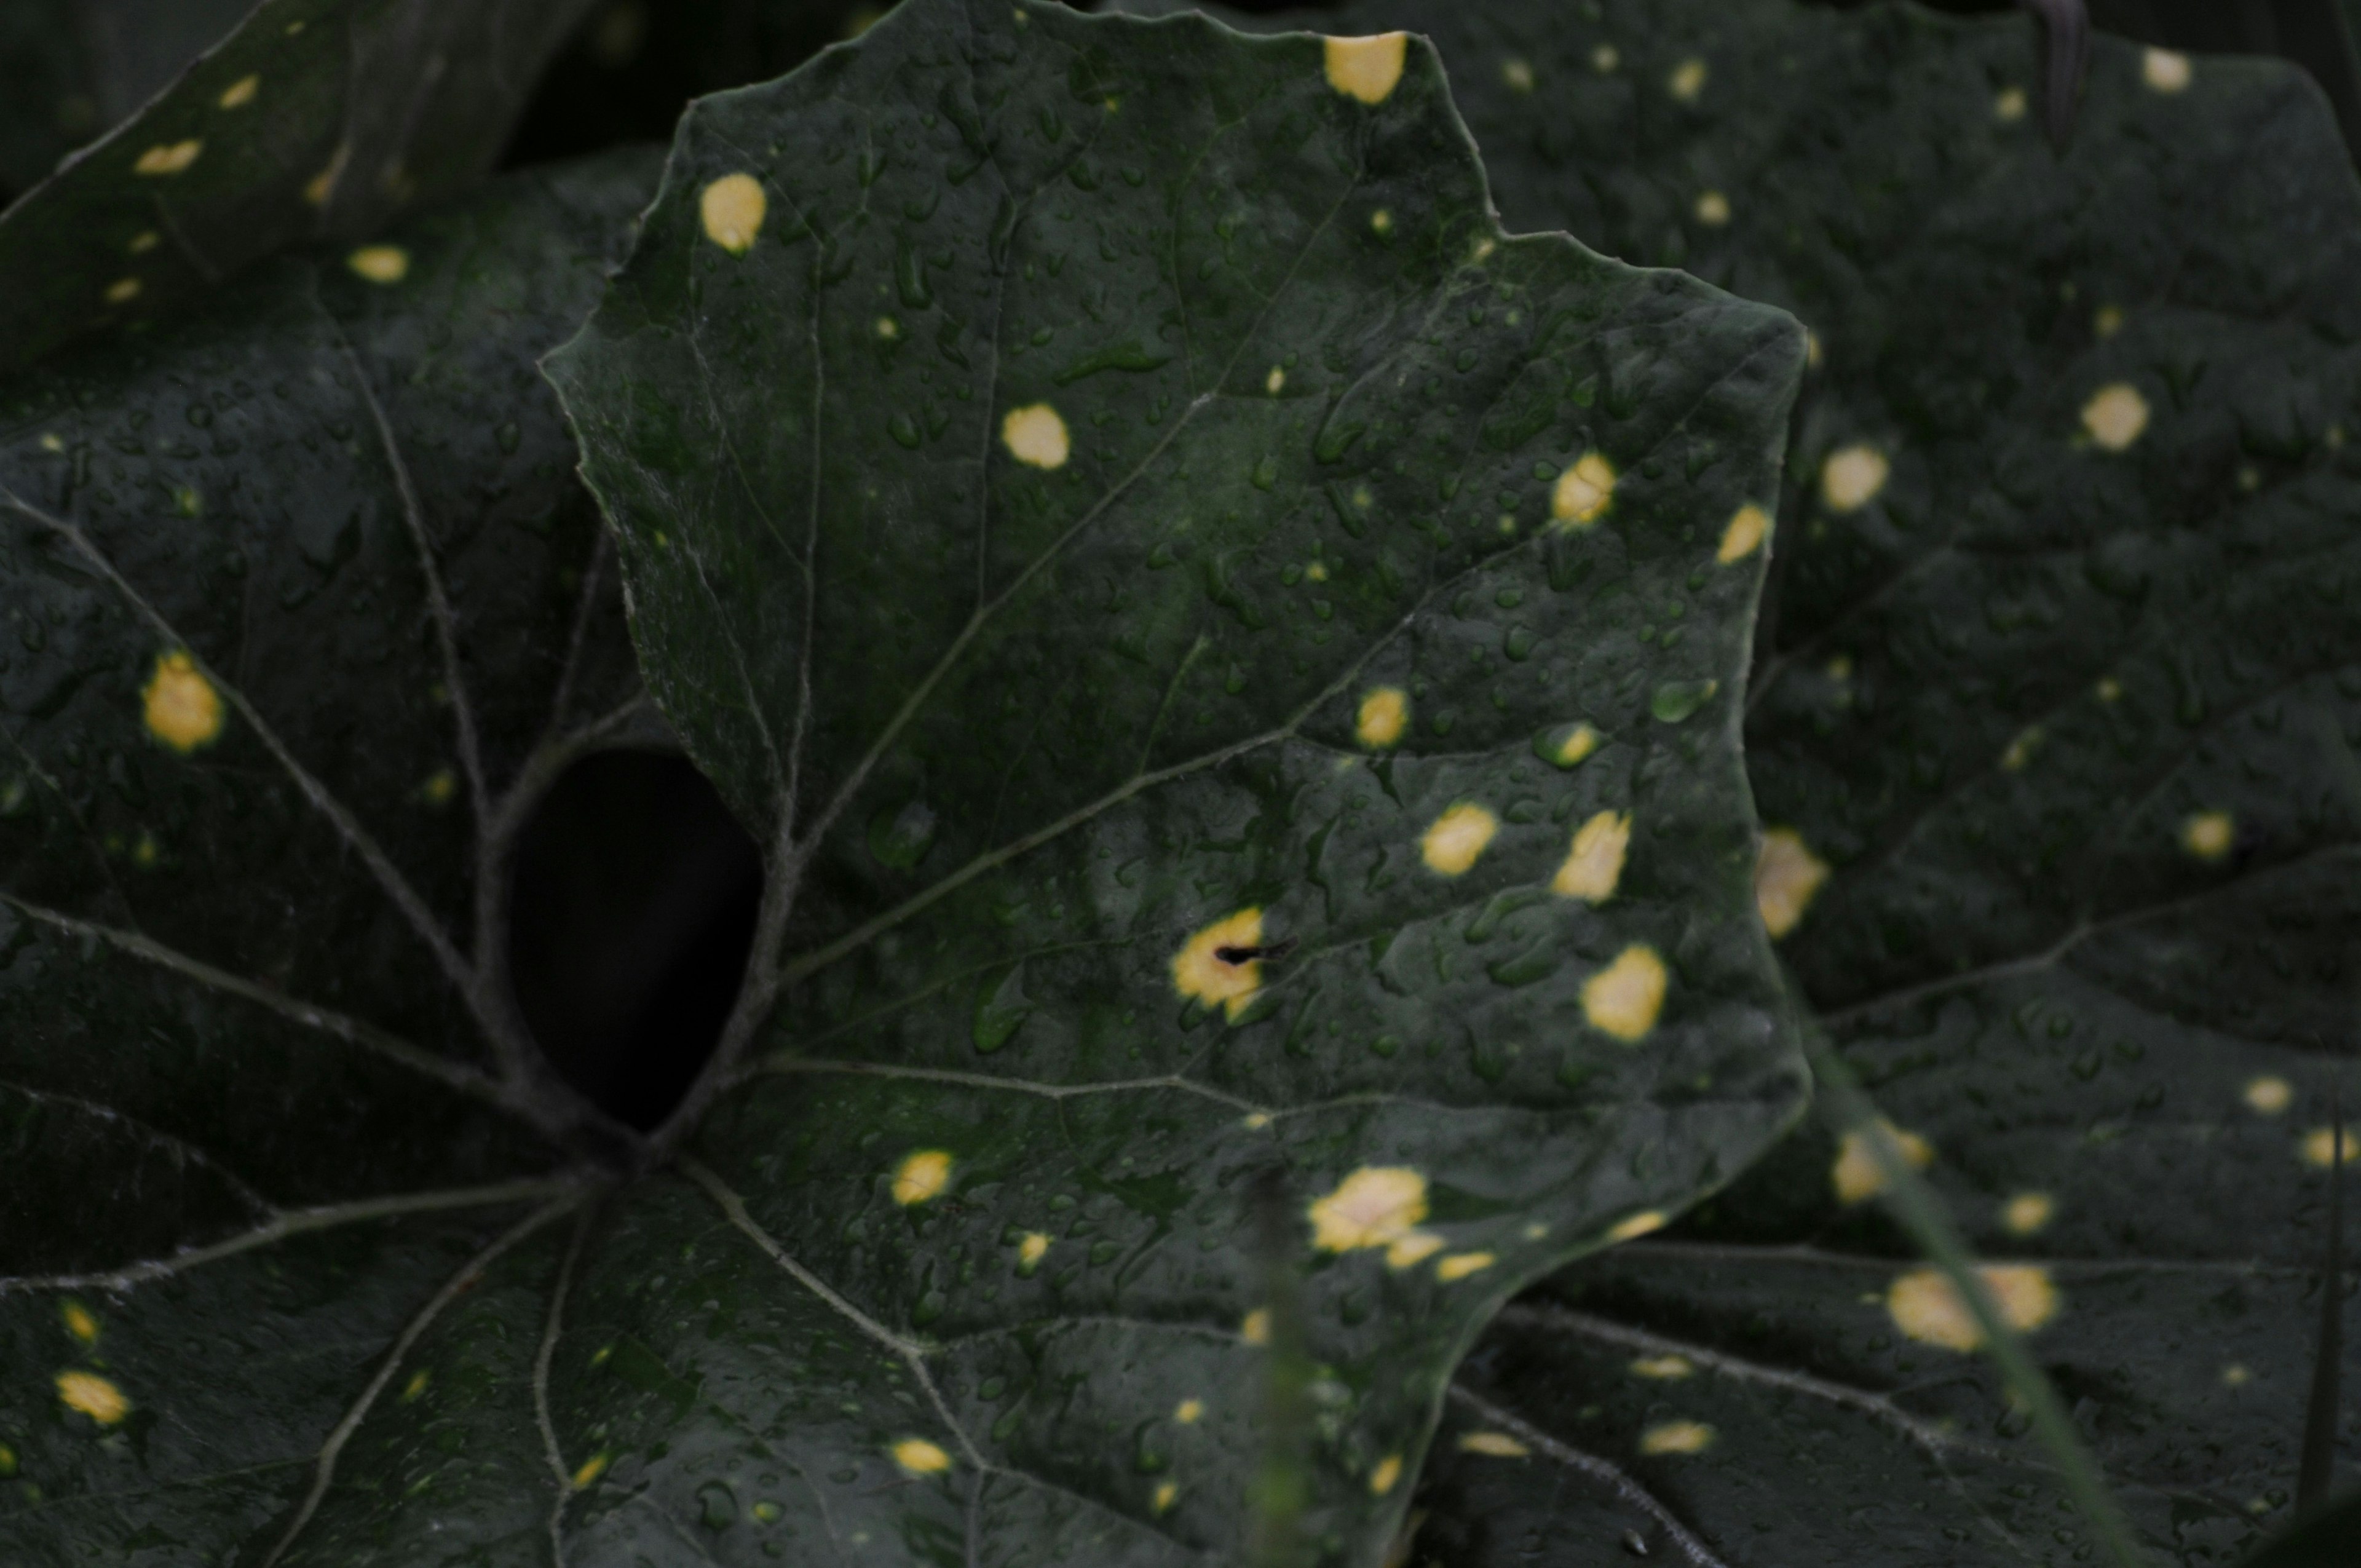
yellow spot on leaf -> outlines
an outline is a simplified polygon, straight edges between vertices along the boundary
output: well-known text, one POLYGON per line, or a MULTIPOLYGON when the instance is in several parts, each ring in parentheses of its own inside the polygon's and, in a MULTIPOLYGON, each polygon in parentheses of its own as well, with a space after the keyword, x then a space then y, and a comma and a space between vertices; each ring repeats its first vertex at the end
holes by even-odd
POLYGON ((1408 35, 1401 31, 1367 37, 1350 38, 1329 37, 1323 39, 1326 80, 1335 91, 1371 105, 1383 102, 1393 92, 1403 72, 1408 35))
POLYGON ((2000 766, 2005 771, 2021 771, 2030 760, 2034 751, 2044 738, 2044 731, 2038 725, 2028 727, 2013 739, 2000 759, 2000 766))
POLYGON ((431 1382, 431 1371, 422 1368, 414 1373, 407 1382, 400 1397, 402 1402, 413 1402, 424 1393, 431 1382))
POLYGON ((243 107, 253 102, 259 88, 259 75, 248 74, 231 84, 217 99, 218 106, 225 111, 243 107))
POLYGON ((1204 1409, 1202 1400, 1192 1398, 1184 1399, 1175 1409, 1174 1419, 1181 1424, 1192 1424, 1202 1419, 1204 1409))
POLYGON ((125 304, 137 297, 142 290, 141 280, 135 277, 126 277, 109 285, 104 291, 104 299, 111 304, 125 304))
POLYGON ((80 1412, 104 1427, 120 1422, 129 1413, 131 1403, 115 1384, 103 1376, 78 1369, 60 1372, 54 1379, 60 1398, 68 1409, 80 1412))
POLYGON ((1610 44, 1602 43, 1595 48, 1591 56, 1591 62, 1595 71, 1601 74, 1610 73, 1620 66, 1620 52, 1610 44))
POLYGON ((2225 1365, 2221 1373, 2221 1381, 2224 1386, 2232 1387, 2244 1387, 2251 1378, 2250 1370, 2241 1364, 2225 1365))
POLYGON ((755 1502, 750 1510, 753 1518, 759 1522, 765 1524, 775 1523, 783 1515, 784 1511, 778 1504, 766 1500, 755 1502))
POLYGON ((1400 1167, 1361 1167, 1347 1176, 1334 1191, 1312 1202, 1307 1211, 1314 1228, 1314 1245, 1324 1251, 1337 1252, 1389 1245, 1409 1236, 1428 1213, 1427 1181, 1418 1170, 1400 1167))
POLYGON ((2349 1164, 2361 1156, 2361 1132, 2348 1123, 2343 1129, 2340 1142, 2334 1130, 2327 1126, 2316 1127, 2305 1135, 2301 1146, 2301 1157, 2305 1163, 2318 1168, 2328 1169, 2334 1161, 2349 1164))
POLYGON ((2280 1115, 2290 1107, 2293 1100, 2293 1088, 2285 1079, 2275 1076, 2260 1076, 2249 1081, 2243 1091, 2244 1102, 2257 1113, 2267 1115, 2280 1115))
POLYGON ((1070 455, 1068 429, 1054 407, 1045 402, 1012 410, 1004 420, 1002 429, 1003 443, 1020 462, 1047 471, 1063 466, 1070 455))
POLYGON ((84 1345, 94 1345, 99 1336, 99 1325, 94 1316, 78 1301, 68 1300, 60 1306, 60 1318, 67 1332, 84 1345))
POLYGON ((1286 381, 1286 374, 1283 367, 1274 366, 1266 377, 1265 385, 1268 393, 1275 396, 1282 390, 1286 381))
POLYGON ((429 806, 438 807, 446 805, 455 797, 457 786, 456 777, 451 770, 445 767, 428 776, 419 786, 420 796, 429 806))
POLYGON ((1238 1018, 1260 987, 1259 957, 1236 955, 1257 952, 1262 944, 1262 915, 1259 907, 1249 907, 1218 920, 1192 935, 1170 963, 1174 988, 1183 996, 1209 1006, 1223 1004, 1229 1019, 1238 1018))
POLYGON ((401 247, 390 245, 375 245, 357 248, 347 256, 347 266, 355 274, 372 283, 387 286, 400 283, 406 276, 410 264, 409 253, 401 247))
POLYGON ((1590 978, 1582 990, 1582 1003, 1588 1021, 1601 1031, 1628 1043, 1637 1042, 1653 1028, 1666 993, 1668 974, 1661 959, 1649 946, 1635 944, 1625 948, 1611 964, 1590 978))
POLYGON ((1373 213, 1369 221, 1372 231, 1381 236, 1389 233, 1393 224, 1389 210, 1381 208, 1373 213))
POLYGON ((1620 1244, 1659 1231, 1668 1223, 1668 1216, 1661 1211, 1649 1210, 1637 1212, 1616 1223, 1605 1234, 1609 1244, 1620 1244))
POLYGON ((1460 1435, 1457 1446, 1463 1452, 1495 1457, 1520 1458, 1527 1456, 1531 1451, 1526 1445, 1508 1434, 1491 1431, 1470 1431, 1460 1435))
MULTIPOLYGON (((1839 1202, 1849 1205, 1860 1203, 1886 1190, 1886 1175, 1874 1148, 1872 1129, 1857 1127, 1844 1134, 1838 1157, 1831 1168, 1832 1185, 1839 1202)), ((1880 1118, 1875 1126, 1893 1141, 1903 1161, 1914 1169, 1924 1169, 1932 1164, 1936 1152, 1926 1139, 1880 1118)))
POLYGON ((2144 54, 2142 67, 2143 81, 2148 88, 2160 93, 2176 93, 2187 89, 2192 78, 2192 64, 2187 55, 2158 48, 2148 48, 2144 54))
POLYGON ((1823 463, 1820 480, 1823 499, 1831 511, 1850 513, 1869 503, 1882 491, 1890 476, 1890 461, 1880 449, 1866 444, 1853 444, 1830 454, 1823 463))
POLYGON ((1390 1492, 1399 1480, 1402 1471, 1402 1461, 1399 1453, 1383 1458, 1372 1472, 1369 1480, 1369 1489, 1373 1495, 1383 1496, 1390 1492))
POLYGON ((187 652, 176 649, 158 656, 153 675, 143 692, 145 722, 151 734, 175 751, 187 754, 213 741, 223 726, 223 704, 218 693, 187 652))
POLYGON ((939 1196, 947 1189, 953 1164, 953 1157, 948 1152, 937 1148, 913 1152, 901 1162, 893 1179, 891 1190, 895 1202, 906 1207, 924 1202, 939 1196))
POLYGON ((1444 1283, 1455 1282, 1488 1268, 1498 1260, 1489 1251, 1449 1255, 1439 1261, 1435 1269, 1436 1278, 1444 1283))
MULTIPOLYGON (((1984 1342, 1982 1329, 1949 1277, 1939 1270, 1931 1267, 1914 1270, 1896 1278, 1884 1301, 1894 1323, 1911 1339, 1961 1352, 1975 1350, 1984 1342)), ((2002 1321, 2021 1333, 2037 1330, 2055 1317, 2061 1301, 2046 1268, 2023 1265, 1984 1265, 1976 1270, 2002 1321)))
POLYGON ((1587 526, 1598 521, 1610 507, 1617 480, 1615 469, 1601 454, 1589 451, 1559 477, 1552 492, 1552 516, 1562 527, 1572 528, 1587 526))
POLYGON ((1052 1240, 1044 1233, 1033 1232, 1025 1234, 1019 1246, 1019 1262, 1021 1270, 1028 1274, 1036 1267, 1049 1249, 1052 1240))
POLYGON ((577 1491, 588 1489, 606 1469, 609 1462, 609 1456, 603 1452, 595 1454, 582 1464, 572 1475, 572 1486, 577 1491))
POLYGON ((141 153, 132 166, 136 174, 152 177, 178 175, 192 166, 202 151, 202 141, 194 137, 170 144, 159 144, 150 147, 141 153))
POLYGON ((1608 810, 1595 814, 1575 833, 1569 854, 1552 882, 1553 892, 1562 896, 1583 899, 1598 905, 1612 896, 1620 881, 1631 830, 1631 814, 1608 810))
POLYGON ((753 247, 767 214, 767 196, 761 182, 748 173, 739 172, 719 177, 704 187, 698 202, 703 231, 711 241, 732 255, 743 256, 753 247))
POLYGON ((129 241, 126 248, 133 256, 144 254, 155 248, 160 242, 160 236, 156 230, 143 230, 129 241))
POLYGON ((1248 1312, 1241 1321, 1239 1332, 1241 1340, 1248 1345, 1262 1346, 1268 1344, 1270 1334, 1270 1316, 1268 1309, 1257 1309, 1248 1312))
POLYGON ((1731 210, 1730 202, 1724 193, 1716 190, 1708 190, 1698 194, 1694 205, 1695 215, 1698 222, 1708 226, 1717 227, 1726 225, 1731 219, 1731 210))
POLYGON ((2103 678, 2094 685, 2094 694, 2101 702, 2112 703, 2120 699, 2124 689, 2117 679, 2110 676, 2103 678))
POLYGON ((1446 1244, 1444 1237, 1431 1232, 1413 1231, 1388 1245, 1385 1259, 1391 1269, 1400 1270, 1413 1266, 1442 1249, 1446 1244))
POLYGON ((890 315, 880 315, 873 323, 873 331, 879 339, 889 342, 898 339, 901 328, 897 319, 890 315))
POLYGON ((2027 1237, 2037 1234, 2048 1226, 2055 1215, 2056 1204, 2051 1195, 2035 1190, 2015 1194, 2004 1206, 2001 1218, 2004 1228, 2015 1236, 2027 1237))
POLYGON ((1669 1381, 1684 1379, 1693 1375, 1695 1365, 1685 1356, 1668 1354, 1663 1355, 1635 1359, 1629 1367, 1632 1374, 1645 1379, 1669 1381))
POLYGON ((1694 102, 1698 96, 1708 78, 1708 66, 1702 59, 1689 58, 1680 62, 1668 76, 1666 86, 1671 96, 1681 102, 1694 102))
POLYGON ((329 162, 306 183, 303 193, 306 202, 314 206, 324 206, 333 196, 350 157, 351 148, 349 143, 340 143, 329 162))
POLYGON ((1732 564, 1752 554, 1770 532, 1771 521, 1766 511, 1760 506, 1750 503, 1740 508, 1727 526, 1717 553, 1718 563, 1725 565, 1732 564))
POLYGON ((1178 1500, 1179 1488, 1176 1483, 1168 1480, 1159 1484, 1153 1494, 1152 1504, 1153 1512, 1159 1516, 1169 1511, 1178 1500))
POLYGON ((895 1463, 906 1472, 915 1476, 940 1474, 950 1469, 951 1462, 948 1453, 935 1442, 920 1438, 908 1438, 895 1443, 891 1451, 895 1463))
POLYGON ((1502 82, 1510 91, 1520 93, 1530 93, 1535 85, 1534 72, 1529 62, 1520 58, 1510 58, 1503 60, 1500 71, 1502 82))
POLYGON ((1817 891, 1831 872, 1828 865, 1814 854, 1800 834, 1792 828, 1773 828, 1766 830, 1759 852, 1754 876, 1755 898, 1759 916, 1767 932, 1775 939, 1785 936, 1799 924, 1817 891))
POLYGON ((2234 817, 2228 812, 2215 811, 2191 815, 2183 822, 2180 838, 2182 848, 2191 855, 2206 861, 2219 861, 2229 853, 2235 843, 2235 828, 2234 817))
POLYGON ((1579 722, 1556 746, 1553 759, 1560 768, 1569 768, 1577 764, 1593 753, 1601 743, 1601 736, 1588 722, 1579 722))
POLYGON ((2116 453, 2126 449, 2139 438, 2149 422, 2149 406, 2140 392, 2130 384, 2117 382, 2100 389, 2082 408, 2080 420, 2092 439, 2103 449, 2116 453))
POLYGON ((1397 687, 1382 686, 1372 689, 1365 695, 1358 710, 1356 730, 1358 740, 1365 745, 1374 749, 1389 748, 1398 742, 1406 729, 1409 711, 1409 700, 1405 693, 1397 687))
POLYGON ((1329 569, 1323 561, 1314 560, 1307 565, 1303 570, 1306 580, 1315 583, 1325 582, 1330 576, 1329 569))
POLYGON ((1643 1431, 1638 1446, 1642 1454, 1651 1456, 1672 1454, 1694 1455, 1705 1452, 1715 1442, 1716 1431, 1710 1424, 1683 1420, 1658 1424, 1643 1431))
POLYGON ((1993 110, 1994 118, 2002 124, 2013 124, 2023 119, 2027 110, 2027 99, 2024 89, 2012 86, 2002 90, 1994 97, 1993 110))
POLYGON ((1432 823, 1421 839, 1422 856, 1428 868, 1441 875, 1454 877, 1463 874, 1472 867, 1496 836, 1499 826, 1497 817, 1484 806, 1464 802, 1452 806, 1432 823))
POLYGON ((2102 339, 2113 336, 2122 328, 2125 321, 2125 313, 2119 306, 2109 304, 2101 307, 2093 315, 2093 334, 2102 339))

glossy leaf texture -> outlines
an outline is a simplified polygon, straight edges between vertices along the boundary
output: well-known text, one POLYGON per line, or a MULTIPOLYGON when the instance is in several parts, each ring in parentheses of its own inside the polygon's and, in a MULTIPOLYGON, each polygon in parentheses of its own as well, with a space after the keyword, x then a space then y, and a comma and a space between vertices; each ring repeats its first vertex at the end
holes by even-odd
MULTIPOLYGON (((1815 334, 1747 727, 1749 773, 1766 828, 1761 901, 1803 993, 1968 1230, 2148 1541, 2167 1562, 2220 1561, 2284 1512, 2294 1478, 2323 1254, 2329 1080, 2353 1052, 2349 967, 2361 736, 2361 467, 2353 457, 2361 217, 2352 173, 2317 92, 2285 68, 2100 43, 2072 148, 2061 159, 2040 136, 2037 46, 2025 20, 1952 21, 1903 6, 1844 15, 1747 0, 1562 10, 1367 4, 1323 25, 1425 29, 1444 53, 1510 225, 1559 225, 1627 259, 1670 263, 1795 312, 1815 334)), ((1467 1392, 1623 1475, 1723 1562, 2073 1562, 2088 1543, 1952 1310, 1873 1202, 1873 1162, 1811 1129, 1687 1227, 1565 1274, 1512 1313, 1471 1364, 1467 1392)), ((1526 1530, 1495 1515, 1480 1445, 1439 1490, 1433 1538, 1451 1561, 1606 1560, 1625 1528, 1671 1551, 1661 1520, 1537 1456, 1526 1530)))
POLYGON ((202 50, 228 33, 250 7, 241 0, 7 0, 0 5, 0 203, 38 182, 66 153, 137 109, 202 50))
POLYGON ((567 1234, 543 1205, 576 1201, 585 1128, 539 1069, 506 1000, 502 858, 526 810, 566 761, 646 724, 610 551, 536 360, 590 309, 658 170, 640 151, 509 181, 392 238, 407 265, 395 283, 345 249, 271 261, 169 332, 94 341, 0 389, 0 1558, 11 1563, 357 1561, 346 1519, 357 1512, 383 1562, 419 1562, 423 1540, 490 1541, 515 1521, 537 1541, 549 1487, 527 1393, 538 1314, 567 1234), (476 1289, 464 1264, 527 1214, 544 1226, 476 1289), (383 1421, 337 1435, 369 1407, 478 1435, 451 1451, 383 1421), (483 1338, 511 1307, 531 1318, 519 1366, 483 1338), (433 1498, 424 1519, 384 1519, 380 1493, 433 1498), (302 1552, 276 1551, 313 1497, 302 1552), (408 1324, 401 1387, 380 1386, 408 1324), (489 1462, 499 1433, 525 1445, 489 1462))
POLYGON ((1417 41, 1247 40, 1193 17, 1153 25, 1040 5, 917 0, 778 84, 707 100, 686 121, 637 251, 582 337, 550 361, 620 543, 651 691, 772 858, 752 974, 709 1081, 667 1134, 686 1157, 620 1199, 585 1253, 551 1385, 566 1459, 604 1467, 571 1516, 585 1562, 780 1549, 887 1561, 1238 1561, 1268 1464, 1309 1466, 1301 1545, 1321 1561, 1375 1563, 1393 1531, 1452 1364, 1496 1304, 1529 1278, 1726 1182, 1798 1113, 1801 1075, 1753 905, 1736 709, 1800 334, 1781 313, 1498 226, 1433 54, 1417 41), (1265 1348, 1300 1332, 1313 1365, 1301 1453, 1266 1451, 1265 1348), (1256 1192, 1279 1193, 1281 1256, 1257 1246, 1256 1192), (1272 1269, 1299 1277, 1300 1325, 1265 1294, 1272 1269))
POLYGON ((257 259, 294 242, 368 236, 416 203, 458 192, 489 169, 540 71, 587 6, 585 0, 267 0, 126 121, 80 151, 0 216, 0 369, 15 368, 89 330, 164 316, 257 259))

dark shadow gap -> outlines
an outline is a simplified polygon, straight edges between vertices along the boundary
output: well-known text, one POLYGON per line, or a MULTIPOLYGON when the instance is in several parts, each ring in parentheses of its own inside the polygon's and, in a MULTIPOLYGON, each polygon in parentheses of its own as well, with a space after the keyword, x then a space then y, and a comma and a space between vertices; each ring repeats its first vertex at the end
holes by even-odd
POLYGON ((516 996, 527 1025, 556 1071, 603 1112, 642 1131, 653 1130, 679 1103, 711 1055, 737 993, 753 934, 763 880, 759 851, 702 775, 679 756, 610 751, 567 769, 538 808, 521 838, 515 871, 509 948, 516 996))

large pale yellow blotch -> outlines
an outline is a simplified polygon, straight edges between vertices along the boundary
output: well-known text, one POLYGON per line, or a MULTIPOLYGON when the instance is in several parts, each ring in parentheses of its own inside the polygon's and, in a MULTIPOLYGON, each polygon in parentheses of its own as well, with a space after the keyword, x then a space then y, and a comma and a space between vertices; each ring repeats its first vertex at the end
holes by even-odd
POLYGON ((2119 452, 2130 447, 2145 431, 2150 416, 2149 405, 2140 392, 2129 384, 2118 382, 2101 388, 2086 403, 2081 412, 2081 423, 2092 441, 2106 450, 2119 452))
POLYGON ((1771 519, 1763 508, 1750 503, 1741 507, 1729 521, 1717 553, 1717 562, 1725 565, 1732 564, 1752 554, 1768 535, 1771 528, 1771 519))
POLYGON ((896 1464, 907 1474, 919 1476, 941 1474, 950 1468, 951 1461, 945 1450, 932 1442, 920 1438, 908 1438, 894 1443, 891 1453, 896 1464))
POLYGON ((1883 490, 1891 474, 1890 461, 1882 451, 1867 444, 1853 444, 1830 454, 1823 463, 1820 479, 1823 500, 1831 510, 1846 514, 1868 504, 1883 490))
MULTIPOLYGON (((1860 1203, 1884 1191, 1888 1185, 1885 1170, 1877 1155, 1869 1128, 1856 1128, 1843 1135, 1838 1157, 1831 1168, 1831 1182, 1839 1202, 1849 1205, 1860 1203)), ((1927 1140, 1880 1118, 1876 1125, 1894 1144, 1905 1163, 1914 1169, 1925 1169, 1934 1162, 1935 1149, 1927 1140)))
POLYGON ((1071 448, 1067 425, 1055 409, 1046 402, 1012 410, 1004 419, 1002 430, 1003 443, 1018 461, 1044 470, 1056 470, 1067 462, 1071 448))
POLYGON ((1409 712, 1409 698, 1399 687, 1380 686, 1372 689, 1364 696, 1356 715, 1356 735, 1362 744, 1374 749, 1388 749, 1398 743, 1406 729, 1409 712))
MULTIPOLYGON (((1914 1269, 1896 1279, 1887 1294, 1886 1306, 1894 1323, 1911 1339, 1961 1352, 1972 1351, 1985 1343, 1982 1327, 1949 1277, 1937 1268, 1914 1269)), ((1985 1265, 1976 1270, 2002 1321, 2019 1332, 2037 1331, 2055 1317, 2060 1306, 2059 1295, 2046 1268, 2024 1265, 1985 1265)))
POLYGON ((1612 963, 1591 977, 1582 990, 1582 1005, 1590 1025, 1616 1038, 1631 1044, 1645 1036, 1654 1025, 1666 993, 1668 975, 1663 960, 1651 947, 1636 944, 1625 948, 1612 963))
POLYGON ((1465 802, 1453 805, 1431 824, 1421 839, 1422 856, 1429 869, 1448 878, 1462 875, 1473 866, 1498 833, 1499 821, 1492 812, 1480 806, 1465 802))
POLYGON ((1323 1250, 1340 1253, 1363 1248, 1389 1247, 1411 1235, 1428 1212, 1427 1181, 1419 1170, 1402 1167, 1362 1167, 1350 1173, 1332 1192, 1312 1201, 1306 1210, 1314 1230, 1313 1244, 1323 1250))
POLYGON ((113 1381, 95 1374, 75 1369, 59 1372, 54 1382, 60 1400, 67 1408, 86 1416, 104 1427, 121 1422, 132 1409, 130 1400, 113 1381))
POLYGON ((1334 90, 1368 104, 1378 104, 1391 94, 1403 73, 1408 35, 1400 31, 1372 36, 1349 38, 1330 37, 1323 39, 1325 76, 1334 90))
POLYGON ((133 173, 152 177, 177 175, 183 172, 194 163, 202 150, 202 141, 192 138, 170 144, 158 144, 146 148, 133 163, 133 173))
POLYGON ((744 255, 752 247, 765 219, 768 199, 761 183, 752 176, 741 172, 722 176, 705 186, 699 197, 700 220, 708 238, 732 255, 744 255))
POLYGON ((1243 1012, 1260 987, 1259 957, 1236 956, 1257 952, 1262 944, 1262 911, 1251 906, 1218 920, 1192 935, 1170 962, 1174 988, 1183 996, 1209 1006, 1222 1005, 1233 1020, 1243 1012))
POLYGON ((891 1187, 892 1195, 896 1203, 907 1207, 925 1202, 939 1196, 947 1189, 953 1166, 953 1157, 948 1151, 930 1149, 914 1152, 906 1157, 896 1169, 891 1187))
POLYGON ((1559 525, 1568 528, 1586 527, 1595 522, 1610 509, 1618 477, 1614 468, 1602 454, 1587 452, 1558 477, 1552 495, 1552 516, 1559 525))
POLYGON ((1608 810, 1593 815, 1575 834, 1569 854, 1552 882, 1553 892, 1562 896, 1583 899, 1596 905, 1608 901, 1615 893, 1623 866, 1631 829, 1631 814, 1608 810))
POLYGON ((1754 874, 1754 888, 1759 917, 1774 940, 1790 933, 1802 919, 1817 890, 1830 874, 1830 867, 1814 854, 1800 834, 1790 828, 1773 828, 1764 833, 1754 874))
POLYGON ((172 650, 159 656, 149 683, 143 689, 144 718, 149 732, 171 749, 186 755, 217 739, 224 722, 224 706, 219 693, 185 650, 172 650))
POLYGON ((2185 90, 2191 83, 2193 74, 2191 63, 2187 55, 2152 46, 2145 51, 2142 67, 2143 81, 2149 89, 2160 93, 2176 93, 2185 90))
POLYGON ((2229 812, 2213 811, 2191 815, 2183 822, 2180 838, 2183 850, 2201 861, 2218 861, 2229 853, 2235 842, 2235 821, 2229 812))
POLYGON ((1656 1456, 1671 1454, 1693 1455, 1705 1452, 1714 1442, 1717 1433, 1710 1424, 1684 1420, 1666 1422, 1649 1428, 1642 1436, 1639 1446, 1642 1455, 1656 1456))

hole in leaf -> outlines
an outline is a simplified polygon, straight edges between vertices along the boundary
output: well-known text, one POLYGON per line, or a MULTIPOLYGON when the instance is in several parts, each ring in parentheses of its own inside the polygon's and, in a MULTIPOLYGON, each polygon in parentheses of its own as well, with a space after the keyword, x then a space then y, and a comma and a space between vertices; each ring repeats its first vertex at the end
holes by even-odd
POLYGON ((681 757, 611 751, 576 763, 553 786, 521 836, 514 872, 509 948, 517 999, 528 1027, 558 1073, 606 1113, 643 1131, 656 1127, 685 1095, 711 1053, 737 993, 752 937, 763 880, 759 852, 707 780, 681 757))

